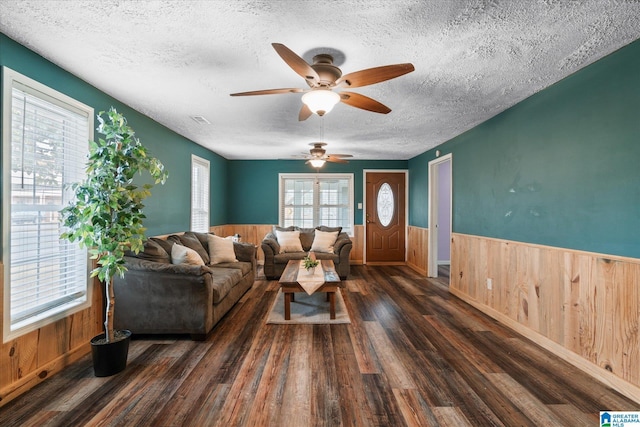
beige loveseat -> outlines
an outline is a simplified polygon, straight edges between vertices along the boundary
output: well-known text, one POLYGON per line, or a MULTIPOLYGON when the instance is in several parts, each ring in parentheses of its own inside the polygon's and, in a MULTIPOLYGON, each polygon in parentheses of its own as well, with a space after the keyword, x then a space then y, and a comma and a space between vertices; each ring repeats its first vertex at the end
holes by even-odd
POLYGON ((261 244, 264 255, 264 274, 269 279, 276 279, 281 276, 289 260, 301 260, 313 249, 317 259, 328 259, 333 260, 336 271, 342 280, 346 279, 350 271, 350 254, 352 247, 352 242, 347 233, 341 231, 341 227, 331 227, 319 226, 315 228, 301 228, 293 226, 285 228, 274 227, 273 231, 266 234, 261 244), (299 247, 292 246, 286 247, 278 240, 278 235, 282 236, 291 232, 298 232, 299 247), (318 244, 321 236, 328 239, 328 233, 335 233, 335 241, 327 245, 314 246, 314 240, 318 244), (316 232, 318 236, 316 241, 316 232))
POLYGON ((209 233, 186 232, 162 238, 150 238, 145 243, 144 251, 137 254, 130 253, 125 259, 128 270, 123 277, 114 277, 114 290, 116 297, 114 324, 116 329, 129 329, 135 334, 190 334, 193 339, 202 340, 254 283, 256 268, 256 247, 251 244, 232 242, 209 233), (212 252, 213 246, 225 248, 212 252))

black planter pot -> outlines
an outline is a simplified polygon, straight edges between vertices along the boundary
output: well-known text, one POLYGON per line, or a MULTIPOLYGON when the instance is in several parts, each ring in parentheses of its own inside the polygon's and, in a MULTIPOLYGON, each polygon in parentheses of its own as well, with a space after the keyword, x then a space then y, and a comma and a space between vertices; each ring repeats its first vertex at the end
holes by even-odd
POLYGON ((108 343, 104 342, 105 334, 98 335, 91 340, 92 354, 95 377, 104 377, 113 375, 122 371, 126 368, 129 344, 131 335, 130 330, 124 330, 120 331, 116 331, 116 337, 123 337, 108 343))

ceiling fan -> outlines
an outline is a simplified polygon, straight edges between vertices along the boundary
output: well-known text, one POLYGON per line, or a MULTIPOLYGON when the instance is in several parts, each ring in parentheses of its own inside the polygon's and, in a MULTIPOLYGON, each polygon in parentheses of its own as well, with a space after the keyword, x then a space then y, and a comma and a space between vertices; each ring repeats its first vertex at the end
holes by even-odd
POLYGON ((358 93, 343 91, 334 93, 333 88, 355 88, 370 85, 395 78, 414 71, 414 66, 410 63, 381 66, 342 75, 342 70, 333 64, 333 57, 328 54, 318 54, 313 57, 313 64, 309 64, 303 59, 281 43, 272 43, 273 47, 283 60, 298 74, 305 79, 309 89, 295 88, 287 88, 260 90, 247 92, 234 93, 230 96, 243 96, 294 93, 305 93, 302 97, 303 105, 299 114, 299 121, 307 120, 313 113, 322 116, 329 112, 336 103, 341 102, 350 106, 378 113, 386 114, 390 112, 390 108, 375 100, 358 93))
POLYGON ((309 144, 313 147, 309 151, 310 154, 304 154, 301 156, 294 156, 300 158, 307 159, 306 163, 311 164, 314 168, 319 168, 323 166, 325 162, 342 163, 346 164, 348 161, 343 159, 346 158, 354 157, 349 154, 327 154, 325 149, 323 147, 327 145, 326 143, 322 142, 314 142, 309 144))

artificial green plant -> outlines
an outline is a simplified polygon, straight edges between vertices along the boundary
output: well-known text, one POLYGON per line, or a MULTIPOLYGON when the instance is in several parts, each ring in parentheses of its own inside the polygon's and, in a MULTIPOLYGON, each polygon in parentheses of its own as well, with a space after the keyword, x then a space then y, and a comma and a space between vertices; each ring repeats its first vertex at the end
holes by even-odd
POLYGON ((161 161, 148 155, 147 149, 142 145, 125 118, 112 107, 108 112, 100 112, 97 117, 99 124, 97 131, 105 137, 90 143, 87 167, 87 176, 83 182, 72 184, 75 199, 61 211, 63 224, 67 229, 60 237, 73 242, 77 241, 83 247, 88 248, 91 258, 97 260, 97 266, 91 273, 91 277, 98 277, 105 287, 106 306, 105 313, 105 340, 110 343, 114 338, 113 317, 115 301, 112 280, 116 274, 123 276, 126 270, 124 256, 127 251, 138 252, 143 249, 145 227, 141 221, 145 218, 142 201, 150 195, 150 189, 157 183, 164 184, 168 176, 161 161), (154 180, 154 184, 147 184, 140 187, 133 183, 134 175, 147 171, 154 180))

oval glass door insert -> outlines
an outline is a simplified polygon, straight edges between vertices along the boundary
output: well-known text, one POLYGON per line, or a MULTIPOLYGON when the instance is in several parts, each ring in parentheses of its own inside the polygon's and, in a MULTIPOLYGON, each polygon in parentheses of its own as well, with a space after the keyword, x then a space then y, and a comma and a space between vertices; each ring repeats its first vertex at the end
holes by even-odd
POLYGON ((394 205, 395 202, 392 190, 388 183, 383 183, 380 188, 377 195, 377 213, 379 221, 382 226, 386 227, 390 224, 392 219, 393 219, 394 205))

